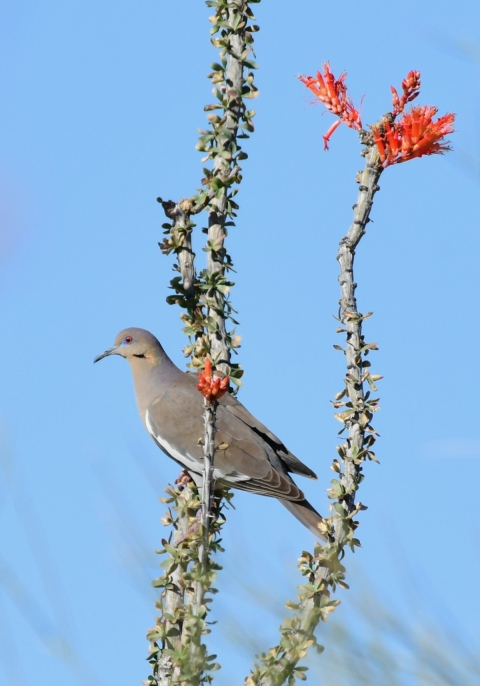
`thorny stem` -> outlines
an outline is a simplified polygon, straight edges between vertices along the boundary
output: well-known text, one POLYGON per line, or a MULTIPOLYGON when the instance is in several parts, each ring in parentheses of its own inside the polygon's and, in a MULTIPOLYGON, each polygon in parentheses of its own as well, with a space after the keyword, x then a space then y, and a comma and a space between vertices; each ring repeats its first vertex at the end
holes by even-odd
POLYGON ((238 347, 238 336, 234 336, 234 331, 227 331, 227 320, 237 324, 231 315, 234 311, 229 299, 230 288, 234 284, 227 279, 227 273, 233 269, 233 263, 225 245, 229 225, 233 226, 238 206, 233 199, 242 180, 240 162, 248 157, 239 144, 255 129, 252 120, 256 112, 246 109, 245 100, 257 97, 258 91, 253 84, 253 70, 258 68, 251 58, 254 34, 258 29, 250 5, 259 0, 207 0, 207 5, 216 8, 215 15, 209 18, 212 23, 213 45, 219 49, 220 62, 212 64, 213 71, 209 76, 214 86, 213 91, 217 101, 205 107, 210 128, 201 131, 196 148, 206 154, 202 162, 211 161, 212 167, 203 169, 202 189, 194 196, 178 203, 159 200, 171 222, 163 225, 167 237, 160 246, 165 255, 175 251, 179 263, 174 268, 181 273, 170 282, 175 294, 167 297, 167 302, 180 305, 184 310, 182 318, 186 326, 183 331, 190 337, 190 344, 184 350, 184 355, 193 357, 188 365, 194 369, 202 368, 204 357, 210 355, 214 367, 237 384, 242 372, 238 364, 231 364, 231 349, 238 347), (207 253, 207 267, 195 275, 194 256, 191 247, 191 233, 194 226, 190 218, 204 209, 208 212, 207 243, 204 249, 207 253))
MULTIPOLYGON (((182 575, 183 569, 181 565, 177 565, 179 566, 171 572, 169 590, 165 592, 165 603, 164 608, 166 616, 166 624, 167 632, 176 639, 172 642, 173 646, 177 642, 181 634, 182 620, 172 621, 171 617, 175 617, 179 608, 184 604, 184 587, 182 575)), ((179 517, 177 523, 173 540, 173 546, 175 547, 183 540, 188 528, 188 516, 179 517)), ((179 500, 183 500, 182 495, 179 500)))
MULTIPOLYGON (((363 462, 357 457, 364 449, 366 431, 369 427, 372 416, 371 407, 366 406, 364 389, 365 371, 366 366, 363 359, 364 345, 362 334, 362 316, 358 311, 355 293, 357 285, 354 280, 354 264, 355 250, 366 230, 375 193, 379 190, 378 182, 382 172, 382 168, 379 163, 378 149, 374 144, 365 148, 366 165, 359 179, 360 184, 357 203, 354 207, 354 218, 347 234, 340 242, 337 258, 340 268, 339 282, 341 290, 340 309, 340 319, 346 330, 346 351, 347 365, 346 384, 347 394, 354 411, 345 422, 348 428, 347 446, 343 460, 343 471, 340 475, 340 480, 345 489, 345 497, 343 501, 348 516, 355 510, 355 497, 363 462)), ((335 535, 336 544, 343 545, 346 539, 340 528, 335 535)))
MULTIPOLYGON (((212 516, 211 511, 211 500, 213 496, 213 471, 215 426, 216 410, 217 402, 210 402, 204 398, 204 422, 205 426, 204 441, 204 457, 203 480, 201 492, 202 501, 200 522, 201 526, 201 536, 198 546, 198 561, 201 569, 206 570, 208 565, 210 520, 212 516)), ((195 583, 193 603, 194 614, 198 615, 202 612, 202 608, 204 601, 205 589, 200 579, 195 583)))
MULTIPOLYGON (((241 149, 239 138, 248 138, 247 131, 253 131, 252 119, 256 112, 245 109, 244 98, 255 98, 258 92, 253 83, 253 72, 246 75, 244 70, 257 68, 249 56, 252 51, 253 33, 257 31, 249 0, 207 0, 207 6, 216 7, 212 43, 220 49, 221 64, 212 65, 214 72, 210 75, 218 102, 205 108, 209 112, 220 109, 222 115, 210 114, 211 130, 202 132, 197 148, 208 154, 202 161, 213 160, 212 169, 204 169, 203 190, 191 198, 175 202, 158 199, 171 223, 162 225, 167 235, 160 247, 164 254, 175 252, 177 259, 176 270, 181 274, 170 282, 175 295, 167 297, 167 302, 179 304, 185 311, 181 318, 187 326, 184 330, 194 343, 185 348, 184 353, 193 357, 190 366, 197 369, 202 367, 207 356, 211 357, 214 367, 225 375, 238 379, 242 373, 238 365, 230 365, 230 351, 239 345, 226 328, 226 321, 234 310, 227 298, 231 284, 225 278, 226 273, 233 265, 225 247, 227 229, 238 208, 233 199, 237 189, 232 188, 242 180, 239 161, 248 157, 241 149), (197 276, 192 245, 193 216, 204 209, 209 213, 207 233, 207 268, 197 276)), ((207 593, 211 588, 217 566, 211 559, 210 552, 221 549, 215 538, 224 520, 212 519, 213 469, 216 404, 205 404, 204 463, 202 494, 201 535, 198 540, 180 538, 180 548, 191 547, 190 557, 180 571, 182 598, 175 610, 174 617, 182 616, 182 621, 171 627, 175 635, 180 630, 180 640, 172 641, 161 632, 152 632, 152 636, 162 635, 167 651, 158 649, 151 661, 154 675, 149 681, 156 685, 209 683, 211 679, 209 672, 216 668, 207 655, 201 636, 206 633, 207 593), (189 593, 188 602, 183 593, 186 585, 189 593)), ((165 585, 162 612, 176 603, 174 582, 165 585)), ((177 556, 166 547, 172 561, 170 570, 175 569, 177 556)), ((188 512, 178 511, 178 521, 183 517, 188 521, 188 512)))
MULTIPOLYGON (((244 36, 242 32, 231 34, 225 76, 225 82, 228 88, 226 95, 228 103, 226 110, 225 134, 217 133, 217 153, 214 160, 213 175, 225 184, 231 176, 232 169, 237 170, 231 159, 227 159, 221 154, 229 151, 232 140, 235 141, 238 130, 240 114, 242 106, 243 64, 241 58, 246 46, 244 36)), ((199 546, 199 562, 202 568, 208 564, 209 540, 209 521, 211 517, 211 504, 213 496, 213 472, 216 407, 217 403, 211 403, 204 399, 205 422, 204 445, 204 459, 201 518, 202 536, 199 546)), ((211 317, 216 325, 214 331, 209 330, 208 334, 210 353, 217 369, 228 374, 231 353, 226 338, 225 295, 219 289, 214 291, 207 299, 207 317, 211 317)), ((228 215, 227 208, 227 188, 223 187, 223 194, 214 197, 209 204, 208 241, 211 245, 221 245, 219 250, 210 250, 207 254, 207 270, 212 274, 220 272, 223 277, 225 270, 225 249, 223 245, 226 237, 225 224, 228 215)), ((193 603, 196 613, 200 612, 203 602, 204 590, 201 580, 195 586, 193 603)), ((238 11, 244 4, 244 0, 234 0, 228 14, 228 24, 231 25, 238 11)))
POLYGON ((161 203, 166 215, 173 221, 170 227, 170 239, 167 239, 159 245, 163 252, 168 252, 173 248, 177 255, 178 266, 181 276, 185 295, 187 299, 193 298, 195 294, 195 269, 194 264, 195 254, 192 247, 192 225, 190 218, 193 214, 197 214, 203 208, 199 206, 195 206, 190 199, 184 199, 177 203, 170 201, 165 201, 160 198, 156 199, 161 203))
POLYGON ((332 507, 332 515, 325 523, 324 533, 329 537, 325 546, 316 545, 314 555, 304 552, 300 561, 300 569, 309 582, 299 588, 298 603, 286 604, 296 613, 284 622, 281 628, 282 638, 279 645, 260 657, 263 666, 257 665, 246 682, 247 686, 280 686, 285 683, 294 683, 295 678, 305 678, 304 671, 299 671, 298 663, 310 646, 316 644, 314 632, 320 620, 325 620, 340 601, 331 599, 331 594, 339 584, 345 588, 343 560, 346 544, 354 548, 360 542, 353 537, 357 524, 352 518, 364 506, 354 501, 361 478, 362 465, 365 459, 375 459, 369 449, 374 441, 370 423, 377 401, 369 401, 362 385, 369 374, 365 369, 364 354, 375 345, 365 347, 362 332, 362 316, 358 311, 355 295, 354 264, 355 250, 365 232, 382 169, 379 163, 378 149, 364 130, 360 135, 365 146, 364 155, 367 164, 359 176, 359 192, 352 223, 346 235, 340 242, 337 258, 340 268, 339 280, 341 291, 339 318, 345 328, 347 373, 345 380, 345 393, 348 397, 347 411, 338 416, 348 430, 348 436, 341 450, 341 466, 337 460, 335 469, 339 474, 338 490, 330 489, 331 497, 337 501, 332 507))
MULTIPOLYGON (((214 161, 213 173, 223 184, 228 180, 234 163, 232 159, 224 158, 223 153, 229 155, 232 141, 236 140, 243 105, 242 96, 242 89, 244 81, 242 55, 246 48, 244 32, 231 33, 225 77, 227 103, 224 133, 217 136, 217 154, 214 161)), ((219 272, 223 275, 225 271, 225 249, 223 245, 226 235, 225 225, 227 218, 227 187, 222 194, 211 201, 208 230, 208 239, 211 245, 222 245, 219 250, 208 252, 207 269, 211 274, 219 272)), ((225 295, 217 289, 208 303, 207 313, 217 324, 217 331, 209 334, 211 354, 217 368, 225 374, 229 374, 230 350, 226 340, 225 295)), ((237 13, 245 5, 244 0, 232 0, 228 15, 228 22, 231 26, 237 13)))
MULTIPOLYGON (((228 207, 228 182, 236 176, 239 181, 239 168, 231 154, 231 145, 236 142, 241 113, 244 108, 242 97, 242 89, 244 80, 242 55, 246 49, 245 31, 231 31, 230 36, 224 81, 226 90, 224 94, 227 100, 225 121, 223 131, 219 129, 216 134, 216 153, 214 160, 212 176, 220 182, 219 190, 209 202, 208 244, 219 247, 207 252, 207 271, 212 275, 219 273, 224 277, 226 253, 224 242, 226 235, 225 224, 230 211, 228 207)), ((215 450, 214 440, 215 436, 216 402, 211 403, 204 399, 204 461, 202 491, 201 526, 202 535, 199 542, 198 557, 200 567, 207 575, 209 559, 209 532, 213 494, 213 466, 215 450)), ((211 357, 217 369, 227 375, 230 370, 230 347, 227 339, 225 293, 219 289, 215 289, 206 296, 206 316, 214 322, 214 326, 208 328, 208 338, 211 357)), ((195 583, 192 603, 194 614, 204 616, 207 610, 204 606, 205 588, 201 577, 195 583)), ((227 25, 233 27, 239 12, 249 5, 242 0, 233 0, 228 11, 227 25)))
MULTIPOLYGON (((147 638, 151 641, 149 660, 152 666, 152 676, 147 683, 157 686, 169 686, 174 683, 178 683, 180 672, 178 665, 174 665, 171 656, 173 651, 181 649, 185 599, 185 584, 184 577, 188 563, 185 559, 173 564, 164 577, 167 582, 160 598, 155 605, 162 612, 154 628, 147 633, 147 638), (162 639, 163 646, 162 650, 158 645, 158 639, 162 639)), ((172 544, 173 548, 179 549, 183 546, 190 522, 188 512, 190 490, 187 486, 182 492, 176 492, 177 498, 176 502, 178 515, 174 523, 174 534, 172 544)), ((169 494, 174 492, 168 489, 169 494)))

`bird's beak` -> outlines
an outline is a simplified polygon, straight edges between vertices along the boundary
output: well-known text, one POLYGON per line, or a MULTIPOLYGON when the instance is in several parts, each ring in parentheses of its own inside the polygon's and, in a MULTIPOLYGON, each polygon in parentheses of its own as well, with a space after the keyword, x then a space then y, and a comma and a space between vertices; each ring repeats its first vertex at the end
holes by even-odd
POLYGON ((95 363, 108 356, 116 353, 118 346, 115 346, 105 351, 94 359, 94 363, 95 363))

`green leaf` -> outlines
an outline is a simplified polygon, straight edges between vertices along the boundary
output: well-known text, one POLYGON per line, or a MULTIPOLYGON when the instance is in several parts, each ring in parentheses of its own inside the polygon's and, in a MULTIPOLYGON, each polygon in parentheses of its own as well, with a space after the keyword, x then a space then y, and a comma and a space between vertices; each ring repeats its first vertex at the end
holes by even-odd
POLYGON ((232 27, 234 31, 236 31, 239 25, 242 18, 242 16, 240 12, 236 12, 238 13, 235 13, 232 20, 231 21, 231 27, 232 27))
POLYGON ((303 671, 300 671, 300 668, 296 668, 294 672, 294 676, 302 681, 306 681, 307 679, 306 673, 305 675, 303 671))
POLYGON ((285 603, 285 607, 288 609, 293 610, 298 610, 300 607, 298 603, 294 603, 294 602, 289 600, 285 603))

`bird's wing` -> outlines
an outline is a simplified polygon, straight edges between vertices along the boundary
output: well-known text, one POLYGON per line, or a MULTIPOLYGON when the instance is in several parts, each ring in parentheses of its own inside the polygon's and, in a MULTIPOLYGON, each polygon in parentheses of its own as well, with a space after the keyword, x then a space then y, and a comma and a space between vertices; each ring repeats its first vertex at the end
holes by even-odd
POLYGON ((313 479, 317 479, 316 474, 287 449, 280 439, 258 420, 234 397, 229 394, 225 394, 219 401, 221 405, 225 407, 227 411, 249 426, 255 432, 259 435, 270 445, 277 455, 285 464, 287 471, 313 479))
MULTIPOLYGON (((303 501, 304 495, 289 477, 285 467, 281 464, 272 447, 260 434, 223 404, 219 404, 217 410, 215 443, 217 447, 214 458, 214 478, 220 483, 261 494, 293 501, 303 501)), ((163 395, 157 399, 148 407, 145 418, 146 427, 151 435, 164 452, 191 471, 200 475, 203 468, 203 448, 202 443, 204 431, 202 395, 195 388, 195 378, 186 374, 175 379, 167 388, 163 395)))

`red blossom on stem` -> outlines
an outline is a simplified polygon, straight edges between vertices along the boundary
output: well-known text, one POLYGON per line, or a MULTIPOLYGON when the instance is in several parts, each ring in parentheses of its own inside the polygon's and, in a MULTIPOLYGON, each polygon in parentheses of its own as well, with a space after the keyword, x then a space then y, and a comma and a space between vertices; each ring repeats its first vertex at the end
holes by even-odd
POLYGON ((229 377, 227 376, 223 378, 212 376, 212 365, 210 360, 208 357, 205 362, 204 372, 199 374, 197 388, 207 400, 209 402, 213 402, 223 396, 227 392, 229 383, 229 377))
POLYGON ((412 107, 410 112, 405 114, 398 122, 391 123, 386 119, 380 124, 372 127, 373 137, 379 151, 381 163, 384 168, 392 164, 404 162, 423 155, 442 154, 447 151, 451 150, 447 142, 442 140, 447 135, 452 133, 455 118, 454 114, 449 113, 433 122, 433 118, 437 113, 437 108, 432 106, 412 107))
POLYGON ((419 94, 421 83, 420 76, 420 72, 411 70, 402 82, 403 95, 400 98, 396 89, 392 85, 391 87, 393 108, 393 115, 396 116, 403 111, 406 104, 414 100, 419 94))
POLYGON ((305 85, 325 106, 330 111, 339 118, 332 125, 323 137, 324 141, 324 149, 328 151, 328 143, 331 136, 338 127, 343 122, 348 126, 356 130, 360 130, 362 125, 359 111, 355 109, 351 98, 347 96, 347 88, 345 84, 346 72, 343 72, 337 80, 330 70, 330 66, 327 61, 323 66, 323 75, 317 71, 316 77, 306 76, 300 76, 298 77, 305 85))
MULTIPOLYGON (((392 112, 371 128, 374 141, 379 151, 381 164, 384 168, 392 164, 404 162, 423 155, 442 154, 451 149, 444 137, 454 131, 455 115, 450 113, 433 121, 438 109, 432 106, 412 107, 409 113, 405 113, 405 106, 418 96, 421 84, 421 76, 419 71, 411 70, 402 82, 402 96, 391 85, 393 108, 392 112), (399 121, 395 121, 399 114, 403 115, 399 121)), ((333 76, 328 62, 323 65, 323 74, 317 72, 316 77, 306 76, 298 76, 306 86, 337 118, 324 137, 324 146, 327 150, 329 139, 342 122, 356 130, 362 130, 360 114, 347 94, 347 88, 345 84, 346 72, 342 73, 338 79, 333 76)))

